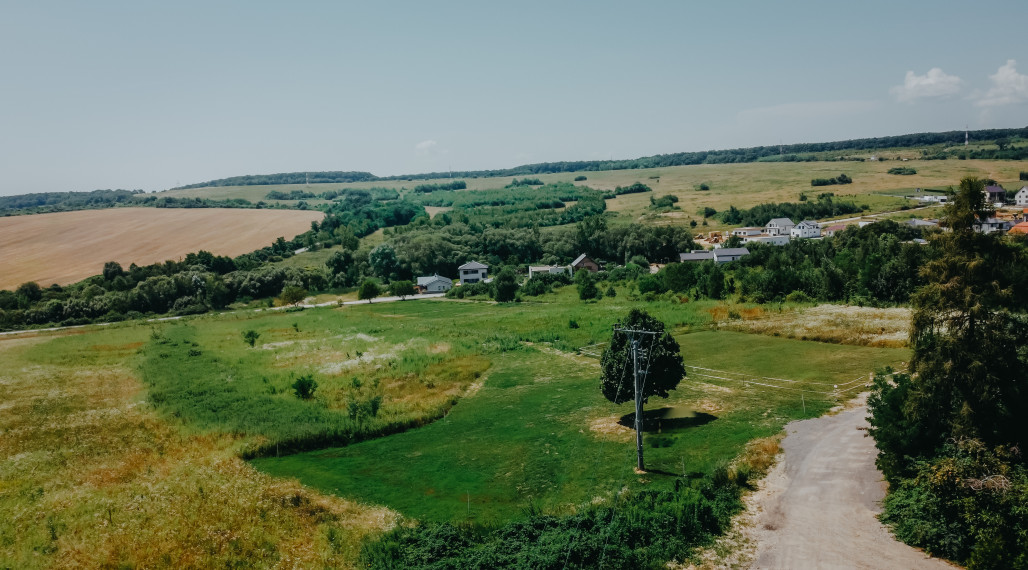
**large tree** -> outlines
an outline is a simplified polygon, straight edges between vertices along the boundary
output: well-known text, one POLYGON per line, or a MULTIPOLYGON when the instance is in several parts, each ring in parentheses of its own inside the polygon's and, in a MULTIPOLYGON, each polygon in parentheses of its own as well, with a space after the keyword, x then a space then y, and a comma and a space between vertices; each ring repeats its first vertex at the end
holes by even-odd
MULTIPOLYGON (((653 396, 666 398, 686 374, 678 343, 665 328, 661 321, 638 309, 633 309, 626 318, 615 324, 615 329, 625 329, 656 332, 654 335, 638 335, 639 345, 639 367, 648 369, 643 386, 643 403, 653 396)), ((634 400, 633 365, 630 334, 614 330, 609 346, 604 350, 601 359, 601 389, 604 396, 612 402, 619 404, 634 400)))
POLYGON ((910 466, 906 458, 930 455, 948 439, 974 438, 990 445, 1028 446, 1028 345, 1024 340, 1028 335, 1024 286, 1025 260, 1024 251, 1001 236, 975 232, 975 223, 993 214, 984 196, 984 181, 966 177, 946 207, 943 222, 949 231, 932 236, 931 245, 937 255, 921 269, 926 283, 912 297, 912 310, 910 380, 878 383, 869 401, 872 429, 881 452, 879 464, 894 471, 910 466))

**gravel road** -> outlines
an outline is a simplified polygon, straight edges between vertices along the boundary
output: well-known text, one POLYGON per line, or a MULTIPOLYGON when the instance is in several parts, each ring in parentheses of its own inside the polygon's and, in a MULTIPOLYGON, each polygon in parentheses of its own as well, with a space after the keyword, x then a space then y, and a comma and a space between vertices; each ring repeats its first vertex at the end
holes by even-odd
POLYGON ((876 518, 885 492, 885 484, 874 464, 876 452, 872 439, 866 436, 866 405, 862 399, 852 403, 839 414, 790 423, 786 428, 787 435, 782 444, 784 454, 754 498, 757 512, 750 538, 757 544, 752 568, 765 569, 939 569, 956 567, 944 561, 926 556, 923 552, 897 541, 876 518))

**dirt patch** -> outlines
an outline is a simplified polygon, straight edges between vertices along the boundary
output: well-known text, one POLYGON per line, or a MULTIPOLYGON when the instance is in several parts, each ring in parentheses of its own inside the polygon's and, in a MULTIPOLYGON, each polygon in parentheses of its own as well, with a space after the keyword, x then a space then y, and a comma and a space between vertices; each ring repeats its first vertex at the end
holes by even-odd
POLYGON ((621 416, 614 416, 604 417, 595 419, 590 422, 589 428, 598 438, 611 441, 624 442, 628 442, 632 440, 634 436, 634 430, 619 423, 621 416))

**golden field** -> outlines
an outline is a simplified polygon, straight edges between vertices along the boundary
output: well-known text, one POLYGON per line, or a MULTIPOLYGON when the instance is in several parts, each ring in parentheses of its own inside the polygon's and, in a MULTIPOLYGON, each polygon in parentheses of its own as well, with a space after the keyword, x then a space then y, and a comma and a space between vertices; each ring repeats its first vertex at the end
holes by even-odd
POLYGON ((292 210, 118 208, 0 218, 0 289, 11 289, 26 281, 35 281, 44 287, 54 283, 69 284, 99 273, 106 261, 117 261, 127 268, 132 262, 141 265, 181 258, 191 252, 206 250, 218 255, 237 256, 270 244, 279 236, 289 239, 309 229, 311 222, 322 219, 322 212, 292 210))

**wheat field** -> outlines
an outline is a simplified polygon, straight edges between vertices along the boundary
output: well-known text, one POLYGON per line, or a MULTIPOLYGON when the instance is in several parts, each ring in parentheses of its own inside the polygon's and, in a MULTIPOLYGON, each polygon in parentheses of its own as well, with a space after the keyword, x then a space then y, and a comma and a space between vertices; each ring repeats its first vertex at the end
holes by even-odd
POLYGON ((218 255, 236 256, 270 244, 279 236, 289 239, 309 229, 312 221, 321 220, 321 212, 292 210, 120 208, 8 217, 0 218, 0 289, 11 289, 26 281, 35 281, 44 287, 54 283, 65 285, 99 273, 106 261, 117 261, 127 268, 132 262, 141 265, 181 258, 188 253, 203 249, 218 255))

